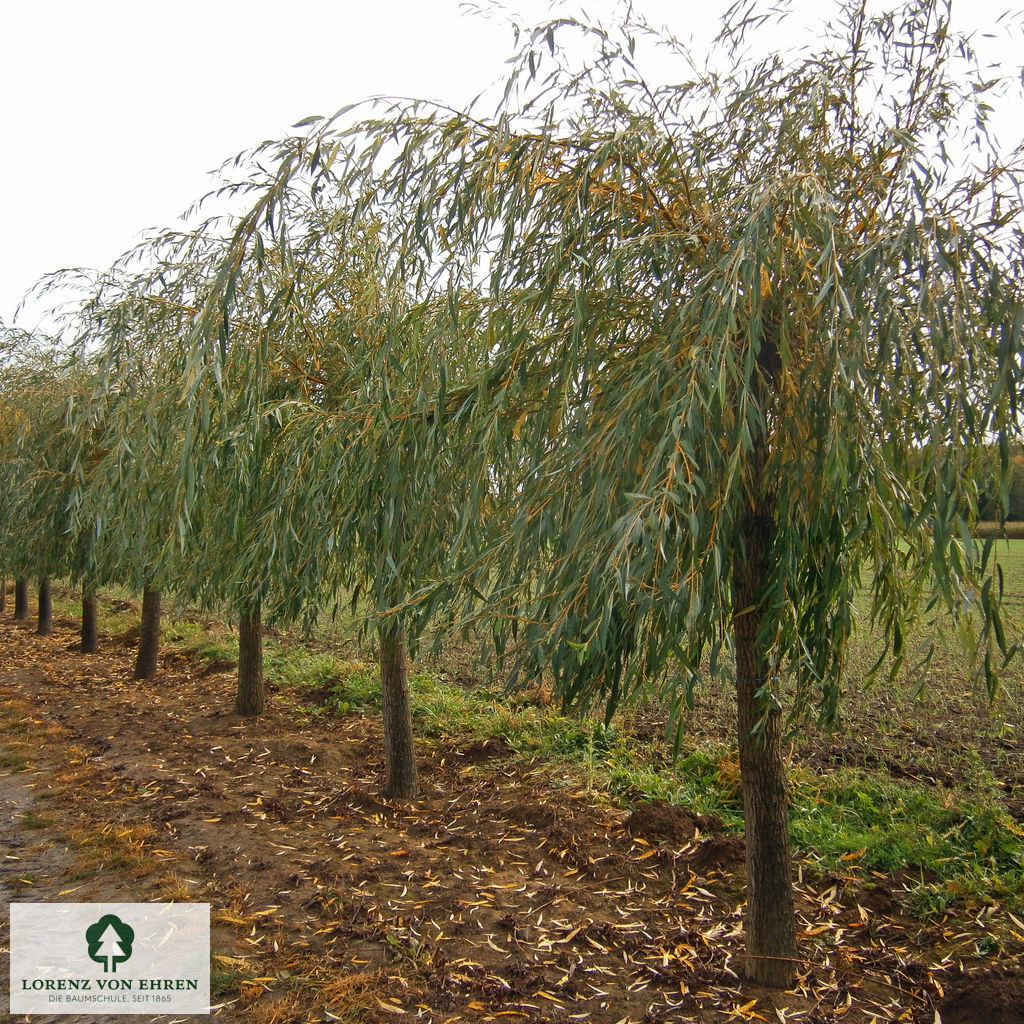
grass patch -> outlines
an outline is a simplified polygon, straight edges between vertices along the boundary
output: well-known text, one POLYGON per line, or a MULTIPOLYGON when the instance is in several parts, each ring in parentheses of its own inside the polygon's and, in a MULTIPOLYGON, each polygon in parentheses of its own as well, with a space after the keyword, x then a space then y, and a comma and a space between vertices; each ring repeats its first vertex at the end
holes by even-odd
POLYGON ((156 881, 160 888, 161 900, 167 902, 192 902, 196 901, 198 882, 174 873, 156 881))
MULTIPOLYGON (((955 901, 1007 900, 1013 907, 1024 904, 1024 832, 1000 803, 994 778, 973 752, 964 751, 960 784, 955 789, 890 777, 883 769, 837 768, 825 774, 796 765, 793 770, 792 837, 797 854, 818 864, 822 870, 897 875, 909 884, 907 908, 920 916, 940 915, 955 901)), ((624 730, 535 705, 510 706, 500 695, 485 689, 466 689, 434 675, 417 673, 411 681, 418 734, 433 737, 458 737, 460 742, 500 735, 521 754, 561 765, 579 787, 631 804, 658 797, 721 818, 727 831, 742 831, 742 804, 738 760, 731 744, 687 736, 675 761, 664 738, 640 739, 624 730)), ((352 675, 364 687, 377 686, 375 670, 352 675)), ((341 680, 335 692, 341 695, 352 682, 341 680)))
POLYGON ((510 706, 502 702, 499 695, 483 687, 463 687, 438 674, 421 672, 413 674, 410 680, 414 716, 419 734, 436 738, 457 737, 468 742, 498 736, 505 738, 518 750, 524 746, 525 733, 534 733, 539 716, 510 706), (524 730, 523 726, 528 720, 533 728, 524 730))
POLYGON ((161 638, 164 645, 175 647, 181 652, 207 665, 212 663, 237 662, 238 656, 238 638, 225 628, 217 628, 200 622, 189 620, 174 620, 164 625, 161 638))
POLYGON ((31 766, 29 755, 8 751, 0 751, 0 768, 5 770, 12 774, 29 770, 31 766))
POLYGON ((87 861, 100 864, 105 869, 136 874, 143 874, 155 865, 148 845, 158 836, 156 829, 147 823, 136 823, 132 824, 111 822, 99 827, 93 826, 71 830, 71 837, 82 852, 87 861))
POLYGON ((270 641, 264 647, 264 669, 267 677, 279 685, 296 690, 311 710, 317 713, 345 714, 352 710, 361 710, 380 707, 380 682, 376 666, 357 660, 345 660, 326 653, 314 652, 300 645, 270 641))
MULTIPOLYGON (((117 635, 126 633, 133 629, 138 629, 141 597, 122 587, 105 586, 99 598, 98 613, 101 628, 105 633, 117 635)), ((54 582, 52 589, 52 604, 55 618, 65 618, 73 620, 80 620, 82 611, 81 590, 66 581, 62 583, 54 582)))
POLYGON ((211 997, 218 1001, 222 1001, 238 994, 242 985, 250 981, 255 976, 253 968, 245 964, 237 958, 213 954, 211 958, 210 971, 210 991, 211 997))
POLYGON ((545 702, 517 700, 483 687, 466 688, 432 673, 415 673, 410 680, 418 736, 464 743, 499 736, 522 756, 550 762, 568 770, 570 784, 629 803, 658 798, 719 815, 729 829, 742 826, 738 763, 728 745, 700 740, 673 762, 665 739, 642 740, 617 726, 563 712, 545 702))
POLYGON ((39 829, 51 827, 56 823, 53 820, 33 810, 28 810, 19 814, 20 820, 20 824, 24 827, 30 829, 39 829))
POLYGON ((1013 896, 1018 906, 1024 894, 1024 831, 998 804, 911 782, 884 779, 860 770, 840 769, 824 777, 798 772, 791 827, 796 848, 814 857, 825 869, 858 869, 920 878, 923 893, 930 894, 916 911, 942 912, 954 897, 983 900, 990 896, 1013 896))

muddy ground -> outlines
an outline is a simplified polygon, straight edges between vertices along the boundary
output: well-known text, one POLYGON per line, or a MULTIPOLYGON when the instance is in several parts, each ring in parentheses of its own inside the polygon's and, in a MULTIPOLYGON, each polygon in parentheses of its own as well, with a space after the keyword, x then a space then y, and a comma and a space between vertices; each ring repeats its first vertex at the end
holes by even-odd
POLYGON ((999 959, 959 955, 986 932, 984 914, 928 925, 906 916, 891 897, 902 879, 818 874, 803 864, 798 889, 803 961, 794 990, 776 994, 748 986, 739 976, 743 941, 743 839, 722 834, 718 821, 658 802, 625 810, 604 802, 556 766, 522 759, 501 739, 434 742, 419 751, 423 794, 414 804, 383 800, 378 793, 381 748, 378 722, 359 713, 333 718, 310 717, 287 692, 272 691, 268 714, 254 721, 232 713, 232 675, 167 658, 155 680, 132 682, 132 644, 106 637, 99 655, 79 654, 74 622, 58 619, 52 636, 36 637, 32 623, 14 623, 9 613, 0 617, 0 892, 3 901, 191 900, 211 903, 214 1018, 270 1024, 298 1021, 567 1022, 614 1024, 697 1021, 917 1021, 1024 1023, 1024 976, 1005 946, 999 959))

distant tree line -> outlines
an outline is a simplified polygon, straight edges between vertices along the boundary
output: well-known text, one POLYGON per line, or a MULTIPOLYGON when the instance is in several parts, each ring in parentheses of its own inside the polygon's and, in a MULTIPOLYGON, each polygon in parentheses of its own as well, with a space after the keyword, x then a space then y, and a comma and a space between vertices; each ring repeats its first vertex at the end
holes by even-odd
POLYGON ((1024 452, 1016 451, 1009 457, 1009 477, 1005 490, 1005 498, 1001 497, 999 486, 994 482, 998 476, 996 468, 998 461, 998 454, 993 451, 991 457, 993 468, 993 481, 982 485, 978 503, 978 519, 986 522, 999 521, 1001 518, 1008 522, 1024 522, 1024 452))

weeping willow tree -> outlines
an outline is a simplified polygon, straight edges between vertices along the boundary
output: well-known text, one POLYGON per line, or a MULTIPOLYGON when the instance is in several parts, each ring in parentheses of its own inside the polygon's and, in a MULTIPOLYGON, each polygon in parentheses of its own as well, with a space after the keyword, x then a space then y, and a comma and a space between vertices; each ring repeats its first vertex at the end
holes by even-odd
POLYGON ((92 595, 98 587, 115 582, 142 594, 140 634, 133 675, 137 679, 148 679, 157 673, 162 610, 165 588, 179 570, 177 502, 181 438, 168 411, 180 390, 181 363, 176 335, 187 330, 188 312, 151 296, 152 279, 173 278, 174 270, 156 244, 148 241, 100 273, 78 271, 57 273, 40 285, 40 294, 73 288, 80 299, 71 321, 77 348, 89 355, 92 371, 89 387, 71 411, 71 422, 79 444, 74 470, 77 480, 71 503, 73 529, 88 540, 83 589, 92 595))
MULTIPOLYGON (((189 385, 186 342, 211 265, 217 260, 222 244, 211 222, 188 234, 166 233, 147 244, 142 269, 132 277, 130 285, 107 301, 98 296, 93 311, 105 361, 104 387, 118 396, 110 407, 117 411, 135 390, 130 381, 142 374, 148 381, 144 392, 146 430, 155 435, 143 448, 156 457, 154 465, 161 490, 161 577, 176 595, 209 608, 227 609, 239 625, 239 658, 235 708, 243 716, 262 713, 266 699, 262 652, 262 603, 273 578, 273 565, 253 540, 252 520, 258 514, 263 455, 261 421, 249 422, 229 399, 224 408, 213 409, 203 400, 190 407, 184 394, 189 385), (192 453, 197 422, 203 425, 205 443, 199 458, 185 458, 185 451, 192 453)), ((142 440, 123 419, 117 426, 116 460, 132 457, 142 440)))
POLYGON ((78 443, 68 420, 70 408, 79 399, 88 377, 88 369, 72 350, 55 338, 16 329, 5 329, 0 344, 0 406, 5 424, 0 450, 5 480, 3 510, 0 514, 0 544, 4 551, 3 560, 20 580, 35 578, 38 584, 38 633, 47 634, 52 630, 51 580, 56 577, 80 578, 84 559, 82 540, 72 529, 70 508, 77 481, 73 472, 78 443))
MULTIPOLYGON (((378 277, 368 270, 374 259, 374 240, 368 233, 342 240, 307 223, 325 215, 305 209, 287 219, 302 225, 303 237, 291 237, 291 250, 256 231, 228 254, 231 275, 187 282, 189 295, 176 294, 165 279, 157 282, 154 298, 168 308, 187 308, 196 319, 195 329, 181 332, 183 368, 170 410, 182 443, 178 501, 184 570, 179 585, 184 593, 213 605, 226 601, 239 617, 240 639, 238 710, 249 715, 261 712, 264 698, 258 634, 265 605, 275 620, 314 623, 326 606, 337 606, 339 591, 353 585, 352 563, 347 557, 352 516, 373 500, 372 494, 309 494, 310 466, 332 449, 338 460, 332 471, 317 476, 329 493, 348 478, 347 440, 340 446, 318 431, 325 409, 335 414, 342 439, 351 437, 350 422, 341 414, 356 383, 347 374, 349 351, 369 329, 378 302, 378 277), (218 314, 213 329, 192 303, 213 302, 218 314), (350 510, 341 523, 324 513, 324 503, 350 510)), ((398 796, 415 790, 415 764, 411 783, 399 783, 394 772, 387 788, 398 796)), ((209 252, 204 260, 186 260, 204 273, 218 261, 209 252)))
POLYGON ((195 304, 222 243, 210 223, 191 233, 167 233, 144 243, 94 282, 77 318, 81 344, 95 350, 98 364, 92 397, 77 412, 78 431, 93 438, 93 457, 76 500, 76 518, 97 532, 92 574, 100 582, 118 578, 143 590, 143 621, 135 676, 140 679, 156 672, 161 595, 166 588, 183 598, 230 611, 240 622, 240 653, 236 707, 242 714, 259 714, 265 705, 260 610, 271 569, 248 573, 241 559, 250 554, 257 565, 265 562, 250 544, 247 526, 258 489, 259 445, 248 444, 249 424, 236 418, 225 429, 223 415, 213 423, 209 404, 196 406, 195 417, 210 428, 202 466, 182 455, 191 444, 192 410, 185 407, 182 388, 188 388, 186 339, 197 311, 195 304), (196 506, 196 495, 211 512, 206 518, 185 516, 183 508, 196 506))
MULTIPOLYGON (((1017 422, 1022 348, 1020 148, 1003 153, 988 135, 989 94, 1009 86, 980 73, 968 42, 951 31, 947 5, 919 0, 876 14, 849 0, 821 30, 814 51, 747 57, 751 28, 769 19, 754 7, 731 10, 707 71, 678 43, 663 39, 683 81, 663 87, 645 81, 639 63, 654 34, 629 20, 610 30, 564 18, 525 34, 502 99, 492 116, 411 103, 359 122, 351 109, 261 153, 271 173, 234 246, 264 229, 288 249, 288 196, 306 186, 313 207, 341 195, 352 216, 331 221, 334 232, 370 215, 380 226, 387 271, 410 298, 376 347, 352 351, 347 372, 369 381, 385 365, 387 386, 324 422, 364 421, 346 450, 394 454, 384 470, 389 487, 404 472, 397 423, 420 421, 446 443, 420 449, 415 485, 429 485, 429 467, 457 450, 465 477, 482 480, 458 523, 447 575, 469 581, 521 672, 551 672, 567 704, 603 703, 608 713, 638 687, 661 679, 680 703, 705 679, 734 689, 747 847, 747 973, 757 982, 784 987, 798 964, 783 741, 786 725, 810 710, 835 720, 859 593, 886 648, 875 669, 926 671, 930 651, 907 652, 903 640, 922 617, 951 616, 990 691, 1016 647, 1004 634, 992 548, 970 538, 985 445, 996 439, 1005 482, 1017 422), (453 389, 447 348, 470 333, 486 339, 453 389), (398 356, 408 336, 430 339, 410 366, 398 356)), ((421 591, 424 609, 451 598, 451 585, 421 591)), ((215 295, 231 289, 238 259, 224 263, 215 295)))
MULTIPOLYGON (((426 395, 446 386, 427 357, 433 338, 424 328, 438 318, 422 315, 380 241, 381 225, 358 215, 339 194, 308 196, 310 176, 291 164, 248 217, 243 218, 200 295, 201 308, 187 337, 187 358, 180 401, 184 478, 196 480, 183 491, 184 551, 218 551, 219 558, 188 559, 190 565, 209 566, 207 580, 240 588, 263 587, 275 618, 313 620, 345 599, 376 632, 380 659, 386 796, 414 797, 418 790, 406 648, 419 637, 422 621, 406 607, 414 593, 441 575, 454 526, 470 504, 464 466, 443 444, 443 430, 426 395), (399 401, 410 386, 421 398, 410 406, 399 401)), ((454 368, 474 364, 462 356, 483 344, 478 333, 466 333, 448 352, 454 368)))
POLYGON ((4 485, 0 492, 0 568, 4 577, 11 576, 16 580, 13 613, 15 619, 23 620, 28 618, 28 603, 27 574, 33 571, 18 540, 21 524, 18 511, 28 480, 30 464, 22 457, 24 437, 29 425, 24 405, 24 388, 22 383, 24 351, 28 335, 0 323, 0 464, 3 468, 4 485))

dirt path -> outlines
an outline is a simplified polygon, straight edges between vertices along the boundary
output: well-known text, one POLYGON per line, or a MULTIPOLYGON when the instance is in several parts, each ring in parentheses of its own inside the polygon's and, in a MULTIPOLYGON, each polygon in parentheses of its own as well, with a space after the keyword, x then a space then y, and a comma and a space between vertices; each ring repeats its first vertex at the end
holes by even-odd
MULTIPOLYGON (((70 813, 72 807, 70 778, 60 778, 75 768, 77 750, 70 731, 55 725, 19 699, 19 694, 47 685, 51 677, 38 664, 0 670, 0 705, 3 723, 3 739, 0 745, 0 830, 0 897, 5 909, 13 902, 108 902, 159 899, 143 878, 138 888, 115 875, 92 871, 63 825, 78 818, 72 829, 86 829, 85 809, 79 806, 77 815, 70 813)), ((23 649, 21 655, 27 662, 49 652, 48 645, 34 637, 15 635, 23 649)), ((34 1014, 29 1017, 4 1013, 0 1019, 41 1024, 69 1020, 68 1015, 34 1014)), ((70 1018, 85 1024, 99 1024, 120 1018, 99 1014, 80 1014, 70 1018)), ((6 1011, 9 988, 9 961, 6 955, 0 968, 6 1011)), ((9 947, 9 914, 5 912, 0 923, 0 941, 5 952, 9 947)), ((107 782, 92 775, 81 760, 80 780, 87 786, 107 782)), ((168 1022, 168 1016, 132 1015, 136 1020, 168 1022)), ((178 1021, 209 1020, 208 1016, 181 1016, 178 1021)), ((2 664, 8 664, 9 649, 5 643, 2 664)))
POLYGON ((500 738, 469 744, 451 738, 421 749, 424 794, 414 805, 385 801, 377 795, 380 742, 377 722, 356 714, 330 719, 312 717, 275 692, 268 715, 253 722, 230 713, 232 677, 173 661, 149 684, 130 681, 131 650, 106 643, 100 655, 77 654, 72 622, 58 622, 54 636, 37 638, 28 627, 0 617, 0 715, 3 724, 0 831, 7 856, 0 879, 4 900, 197 900, 212 904, 215 1016, 270 1024, 298 1021, 550 1022, 807 1021, 932 1020, 952 964, 934 952, 919 923, 894 917, 853 879, 803 877, 799 908, 806 963, 793 993, 771 993, 747 988, 736 976, 742 945, 742 842, 682 809, 656 805, 634 815, 601 804, 558 768, 519 759, 500 738))
MULTIPOLYGON (((16 901, 47 902, 78 899, 80 894, 62 895, 57 887, 74 868, 77 858, 66 849, 56 844, 27 841, 21 822, 27 817, 34 821, 39 802, 35 798, 35 786, 46 777, 44 772, 25 771, 15 774, 0 774, 0 848, 5 852, 0 867, 0 897, 5 907, 16 901)), ((43 1024, 68 1019, 55 1015, 34 1015, 30 1018, 20 1016, 5 1018, 13 1020, 29 1020, 43 1024)), ((9 948, 9 914, 5 913, 0 928, 0 943, 5 951, 9 948)), ((9 960, 4 956, 0 974, 0 981, 6 994, 9 990, 9 960)), ((86 1024, 96 1024, 109 1018, 88 1014, 75 1018, 86 1024)), ((92 899, 105 899, 102 895, 94 893, 92 899)))

